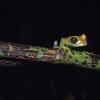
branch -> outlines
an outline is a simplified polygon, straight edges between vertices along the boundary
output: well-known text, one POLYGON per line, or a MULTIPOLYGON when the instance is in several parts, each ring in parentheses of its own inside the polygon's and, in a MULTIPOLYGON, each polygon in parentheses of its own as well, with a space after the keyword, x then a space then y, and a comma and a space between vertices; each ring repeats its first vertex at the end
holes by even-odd
POLYGON ((93 69, 99 70, 100 68, 100 59, 99 61, 100 57, 97 55, 93 54, 83 51, 84 52, 78 51, 76 51, 69 48, 64 49, 60 48, 50 48, 40 47, 29 45, 16 44, 12 43, 4 42, 0 42, 0 59, 3 60, 8 60, 15 61, 17 62, 21 60, 22 61, 42 61, 52 63, 70 64, 72 64, 82 67, 93 69))

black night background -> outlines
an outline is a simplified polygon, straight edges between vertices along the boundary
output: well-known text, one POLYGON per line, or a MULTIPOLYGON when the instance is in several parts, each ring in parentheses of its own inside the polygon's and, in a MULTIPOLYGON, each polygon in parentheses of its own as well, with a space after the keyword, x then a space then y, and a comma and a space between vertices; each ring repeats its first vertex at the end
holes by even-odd
MULTIPOLYGON (((61 6, 57 4, 53 6, 49 5, 36 7, 28 9, 24 7, 25 8, 8 9, 10 8, 0 8, 0 41, 4 41, 16 43, 29 44, 36 46, 52 47, 53 46, 53 42, 56 40, 60 41, 60 37, 65 37, 71 35, 79 35, 85 32, 88 38, 88 43, 87 47, 81 49, 98 54, 100 54, 100 41, 99 37, 100 33, 100 21, 99 10, 98 5, 94 2, 88 2, 86 5, 85 2, 78 3, 80 2, 73 2, 73 4, 70 0, 70 4, 71 5, 67 4, 61 6)), ((24 62, 19 66, 8 67, 4 67, 0 66, 0 100, 37 100, 41 99, 46 100, 93 100, 100 99, 100 71, 95 71, 67 65, 51 64, 42 62, 38 62, 28 63, 24 62)))

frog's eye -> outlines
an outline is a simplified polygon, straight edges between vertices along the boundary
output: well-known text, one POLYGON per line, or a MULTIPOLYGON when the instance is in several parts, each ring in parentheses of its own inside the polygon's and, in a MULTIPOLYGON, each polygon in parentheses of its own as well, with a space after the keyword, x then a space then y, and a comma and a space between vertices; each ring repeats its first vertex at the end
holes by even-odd
POLYGON ((72 37, 71 38, 71 42, 73 43, 77 43, 78 42, 78 38, 74 36, 72 37))

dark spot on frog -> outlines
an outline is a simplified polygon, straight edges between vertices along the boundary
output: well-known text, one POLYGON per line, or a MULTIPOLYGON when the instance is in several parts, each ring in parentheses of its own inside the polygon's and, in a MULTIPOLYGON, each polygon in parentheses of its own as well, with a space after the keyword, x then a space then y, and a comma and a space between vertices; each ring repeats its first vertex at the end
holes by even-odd
POLYGON ((75 52, 72 52, 73 55, 75 55, 75 52))
POLYGON ((70 56, 69 54, 69 58, 72 58, 71 54, 70 56))
POLYGON ((78 62, 77 58, 75 61, 76 62, 78 62))
POLYGON ((88 59, 88 56, 87 56, 84 58, 88 59))
POLYGON ((95 67, 97 66, 92 64, 93 69, 95 67))
POLYGON ((98 65, 98 60, 97 59, 93 59, 92 62, 92 67, 96 67, 97 63, 98 65))
POLYGON ((64 44, 65 47, 68 47, 66 46, 68 45, 64 44))
POLYGON ((67 52, 68 52, 67 48, 66 51, 67 52))
POLYGON ((75 55, 75 51, 74 51, 70 49, 71 53, 74 55, 75 55))
POLYGON ((86 65, 87 63, 87 61, 85 59, 82 63, 82 64, 86 65))

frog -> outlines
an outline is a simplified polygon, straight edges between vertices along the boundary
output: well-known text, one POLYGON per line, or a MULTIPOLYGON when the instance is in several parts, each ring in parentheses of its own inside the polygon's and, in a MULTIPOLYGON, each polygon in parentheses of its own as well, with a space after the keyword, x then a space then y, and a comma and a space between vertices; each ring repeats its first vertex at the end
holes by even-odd
POLYGON ((60 58, 57 60, 61 59, 59 60, 63 61, 68 64, 73 64, 79 66, 88 68, 93 69, 100 69, 100 55, 95 54, 91 52, 83 51, 85 50, 79 51, 76 49, 82 47, 87 46, 87 38, 86 34, 82 34, 80 35, 76 35, 64 37, 60 39, 60 42, 58 46, 58 41, 54 41, 54 43, 53 48, 61 50, 62 48, 64 51, 64 56, 61 58, 58 53, 57 58, 60 58))

